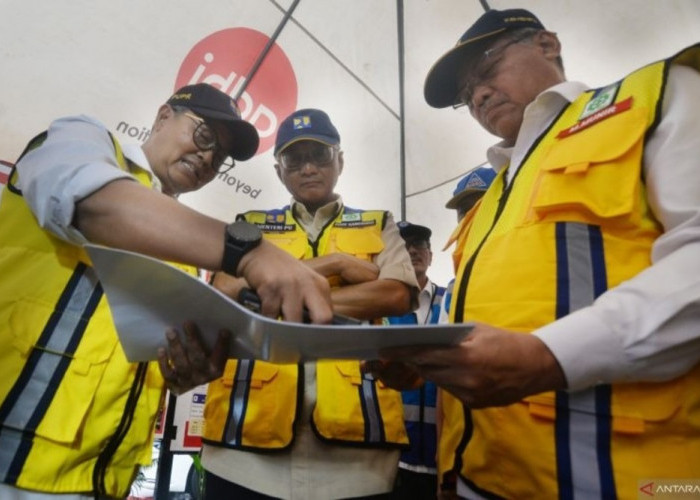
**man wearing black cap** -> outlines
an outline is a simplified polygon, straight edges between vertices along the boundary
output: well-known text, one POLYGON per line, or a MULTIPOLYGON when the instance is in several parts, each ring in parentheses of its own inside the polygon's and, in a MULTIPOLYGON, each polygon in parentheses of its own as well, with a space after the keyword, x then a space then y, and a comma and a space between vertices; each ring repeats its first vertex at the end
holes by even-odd
POLYGON ((231 97, 206 84, 183 87, 159 108, 151 133, 144 145, 121 145, 100 122, 84 115, 59 119, 30 143, 12 173, 0 204, 0 329, 0 498, 27 498, 55 494, 67 498, 125 498, 140 464, 150 464, 154 422, 165 378, 171 391, 181 392, 220 375, 224 364, 226 334, 208 357, 198 344, 196 326, 186 325, 186 345, 170 339, 170 351, 162 353, 159 362, 163 378, 156 363, 128 364, 118 341, 106 299, 82 245, 85 241, 143 253, 170 261, 244 276, 260 293, 266 314, 300 321, 304 304, 317 321, 330 321, 331 313, 327 282, 269 243, 261 241, 256 227, 222 223, 177 203, 173 196, 202 187, 235 159, 246 160, 256 152, 259 137, 253 126, 243 121, 231 97))
MULTIPOLYGON (((372 377, 360 372, 358 361, 327 360, 290 365, 273 365, 265 362, 240 360, 227 363, 223 377, 209 384, 205 410, 205 429, 202 462, 206 470, 206 499, 249 498, 297 498, 312 499, 380 497, 392 490, 400 449, 407 444, 400 394, 377 383, 372 377)), ((410 260, 391 214, 383 210, 363 210, 347 207, 334 189, 345 163, 339 133, 325 112, 317 109, 304 109, 294 112, 279 125, 274 152, 276 173, 292 196, 291 203, 281 209, 248 212, 239 217, 256 224, 270 240, 330 281, 334 311, 366 321, 410 311, 417 286, 410 260)), ((228 291, 238 284, 215 282, 228 291)))
POLYGON ((459 474, 458 494, 471 498, 636 498, 640 487, 657 478, 700 478, 700 258, 700 121, 700 45, 692 46, 665 60, 650 64, 598 90, 565 79, 558 37, 525 9, 487 11, 431 69, 425 82, 425 98, 432 107, 467 106, 477 122, 503 140, 488 150, 487 158, 498 174, 459 239, 450 320, 478 322, 466 341, 451 349, 393 349, 385 356, 417 368, 418 374, 442 387, 448 424, 440 440, 439 471, 459 474))
MULTIPOLYGON (((393 494, 396 500, 427 500, 435 497, 437 492, 436 457, 436 417, 437 387, 431 382, 424 382, 418 387, 401 391, 404 408, 404 416, 410 444, 410 449, 403 452, 400 458, 398 474, 393 494)), ((432 262, 430 239, 432 232, 429 228, 401 220, 397 225, 411 258, 420 290, 418 298, 419 305, 417 309, 402 316, 387 317, 388 324, 438 324, 442 299, 446 289, 434 283, 427 277, 427 270, 432 262)))

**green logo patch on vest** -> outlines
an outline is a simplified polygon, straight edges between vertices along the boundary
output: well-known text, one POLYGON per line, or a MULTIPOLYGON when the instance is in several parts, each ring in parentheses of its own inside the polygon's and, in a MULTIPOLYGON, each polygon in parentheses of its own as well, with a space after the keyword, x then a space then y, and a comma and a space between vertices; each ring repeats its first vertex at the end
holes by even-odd
POLYGON ((361 221, 361 213, 344 213, 341 218, 341 222, 361 221))
POLYGON ((620 82, 616 83, 596 91, 594 95, 587 104, 579 118, 579 121, 611 105, 614 101, 620 86, 620 82))

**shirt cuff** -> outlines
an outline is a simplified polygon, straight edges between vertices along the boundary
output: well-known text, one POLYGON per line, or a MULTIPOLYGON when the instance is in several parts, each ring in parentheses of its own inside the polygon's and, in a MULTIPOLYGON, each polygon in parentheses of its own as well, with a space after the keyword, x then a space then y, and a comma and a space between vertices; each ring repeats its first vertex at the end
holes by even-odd
POLYGON ((619 375, 625 372, 626 361, 623 352, 622 340, 588 308, 583 308, 532 332, 549 348, 557 360, 566 377, 568 390, 580 390, 598 384, 607 383, 620 378, 619 375))

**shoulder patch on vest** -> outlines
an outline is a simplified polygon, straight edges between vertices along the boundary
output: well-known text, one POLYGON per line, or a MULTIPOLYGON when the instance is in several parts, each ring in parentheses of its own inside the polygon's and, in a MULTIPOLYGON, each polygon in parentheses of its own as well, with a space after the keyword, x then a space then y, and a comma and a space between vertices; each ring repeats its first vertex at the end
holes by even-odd
POLYGON ((614 101, 620 88, 621 82, 617 82, 606 87, 600 88, 596 90, 590 100, 585 107, 578 121, 580 121, 597 112, 611 105, 614 101))
POLYGON ((562 130, 557 134, 557 138, 564 138, 589 127, 592 125, 617 114, 630 109, 632 105, 633 98, 629 97, 623 101, 611 105, 604 108, 582 120, 580 120, 575 124, 567 129, 562 130))

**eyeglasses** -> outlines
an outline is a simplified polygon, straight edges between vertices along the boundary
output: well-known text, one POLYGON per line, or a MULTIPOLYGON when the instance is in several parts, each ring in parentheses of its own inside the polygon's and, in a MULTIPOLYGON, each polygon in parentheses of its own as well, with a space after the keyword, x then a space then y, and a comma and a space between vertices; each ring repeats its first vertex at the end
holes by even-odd
POLYGON ((535 35, 531 32, 527 32, 511 39, 502 45, 485 50, 478 61, 473 67, 462 88, 458 91, 453 108, 457 109, 463 106, 468 106, 471 110, 474 91, 478 85, 491 79, 495 76, 497 67, 502 59, 502 55, 508 47, 514 44, 522 42, 535 35))
POLYGON ((311 148, 304 150, 293 149, 290 151, 284 151, 279 154, 279 161, 282 167, 288 172, 296 172, 301 170, 303 166, 308 163, 312 163, 318 167, 324 167, 329 166, 334 159, 338 148, 335 146, 329 146, 321 144, 314 144, 311 148))
POLYGON ((235 166, 235 162, 225 150, 221 146, 214 130, 200 117, 187 111, 181 111, 176 108, 176 112, 181 112, 196 124, 193 134, 193 141, 196 147, 202 151, 213 151, 211 165, 212 169, 218 173, 224 173, 229 171, 235 166))
POLYGON ((428 241, 424 240, 411 240, 405 242, 405 246, 408 251, 412 247, 418 250, 425 250, 430 248, 430 245, 428 241))

